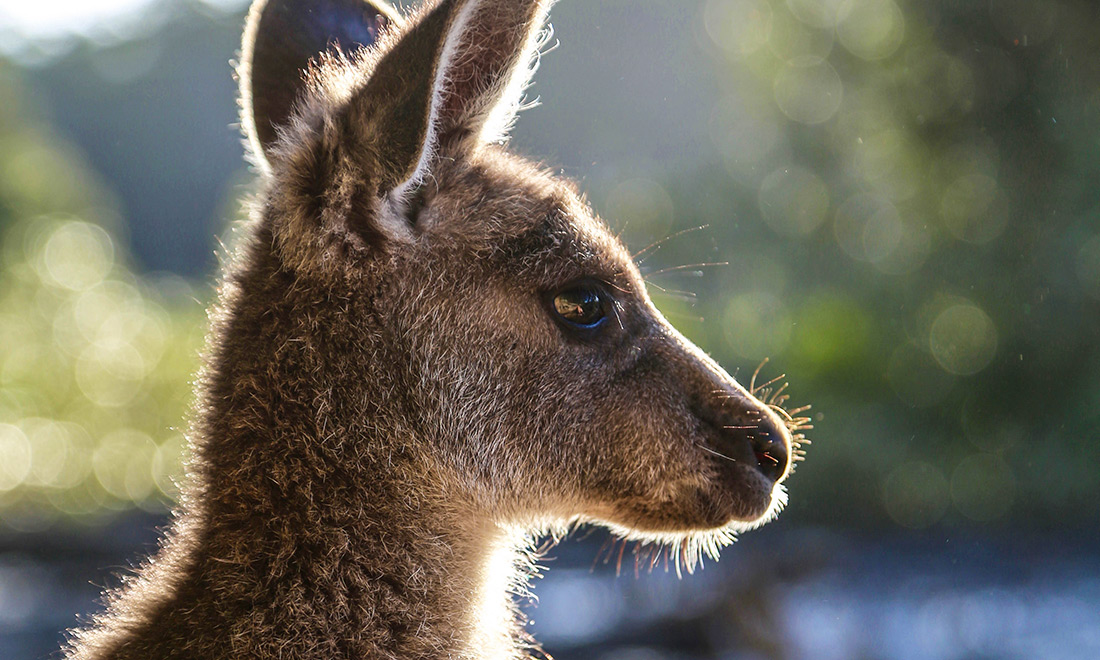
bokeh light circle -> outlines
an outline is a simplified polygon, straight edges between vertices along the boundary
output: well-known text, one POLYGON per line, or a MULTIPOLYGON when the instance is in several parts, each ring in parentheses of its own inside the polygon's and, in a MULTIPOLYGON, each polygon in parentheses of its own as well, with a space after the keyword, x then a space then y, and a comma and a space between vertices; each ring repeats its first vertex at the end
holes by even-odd
POLYGON ((893 54, 903 42, 905 31, 905 19, 901 10, 893 0, 846 0, 839 9, 837 21, 837 35, 843 47, 856 56, 869 61, 880 60, 893 54))
POLYGON ((791 316, 784 303, 776 296, 767 292, 758 291, 739 294, 731 299, 726 309, 725 322, 725 335, 729 346, 738 355, 747 359, 758 360, 768 357, 774 357, 786 348, 790 340, 792 328, 791 316))
POLYGON ((779 142, 780 132, 776 120, 764 113, 755 113, 746 108, 743 99, 735 96, 728 96, 717 102, 711 116, 711 128, 713 137, 731 174, 740 178, 757 171, 758 165, 771 154, 779 142))
POLYGON ((800 237, 809 235, 825 220, 830 206, 829 189, 819 176, 807 169, 795 165, 775 170, 764 179, 759 187, 758 198, 759 208, 766 223, 775 231, 786 236, 800 237))
POLYGON ((21 485, 31 470, 32 450, 28 439, 23 431, 19 427, 8 424, 0 424, 0 492, 9 491, 21 485))
POLYGON ((922 124, 941 120, 954 113, 967 112, 973 109, 977 86, 972 69, 962 59, 949 55, 933 45, 915 44, 906 47, 903 58, 906 74, 910 82, 901 88, 905 108, 913 119, 922 124))
POLYGON ((80 424, 41 418, 26 418, 18 422, 29 441, 31 452, 31 468, 26 478, 27 485, 61 489, 75 487, 85 479, 89 471, 87 458, 92 440, 80 424))
POLYGON ((984 369, 991 361, 996 351, 998 340, 994 323, 984 311, 971 303, 960 303, 949 306, 939 313, 931 325, 930 334, 930 346, 932 354, 936 360, 947 372, 958 375, 972 375, 984 369))
POLYGON ((831 26, 824 29, 819 29, 799 19, 790 12, 779 9, 774 13, 768 43, 769 48, 773 55, 781 61, 788 61, 798 58, 808 57, 822 59, 828 58, 833 49, 835 41, 835 32, 831 26))
POLYGON ((879 195, 865 194, 852 195, 838 208, 835 219, 834 230, 837 241, 844 251, 853 258, 861 261, 878 262, 890 256, 901 242, 905 230, 896 207, 887 199, 879 195))
POLYGON ((122 429, 106 435, 96 448, 91 460, 97 481, 110 494, 121 501, 140 501, 149 497, 154 491, 155 487, 153 471, 153 462, 158 447, 145 433, 132 429, 122 429))
POLYGON ((882 259, 873 262, 875 267, 883 273, 894 275, 901 275, 911 273, 921 268, 927 259, 931 250, 931 240, 928 233, 924 228, 908 223, 903 223, 900 240, 895 249, 882 259))
POLYGON ((929 527, 941 519, 949 504, 949 486, 947 480, 939 469, 925 462, 913 461, 899 466, 886 478, 883 488, 883 502, 888 514, 897 524, 910 529, 921 529, 929 527))
POLYGON ((774 87, 774 97, 779 108, 789 119, 803 124, 812 125, 823 123, 832 118, 840 107, 843 97, 843 86, 840 76, 832 65, 827 61, 818 57, 800 57, 787 62, 775 78, 774 87))
POLYGON ((179 494, 179 488, 176 479, 181 472, 186 450, 186 439, 181 433, 173 433, 166 439, 160 442, 153 457, 151 466, 154 483, 163 495, 175 500, 179 494))
POLYGON ((131 345, 126 343, 119 343, 111 345, 90 345, 81 354, 77 360, 75 374, 77 384, 87 399, 101 407, 122 407, 134 400, 140 392, 144 378, 151 366, 142 354, 131 345))
POLYGON ((838 2, 834 0, 786 0, 786 4, 792 15, 803 23, 811 27, 827 30, 835 28, 836 18, 836 13, 838 2))
POLYGON ((957 178, 945 189, 941 202, 941 213, 945 226, 955 237, 968 242, 979 244, 987 243, 1001 234, 1005 228, 1010 212, 1008 202, 1000 191, 995 178, 982 174, 968 174, 957 178))
POLYGON ((42 252, 42 270, 46 280, 58 286, 72 290, 82 290, 98 284, 109 274, 114 262, 114 249, 109 235, 101 228, 86 222, 70 221, 59 225, 47 239, 42 252))
POLYGON ((705 28, 712 41, 735 59, 740 59, 751 55, 767 44, 770 36, 773 16, 770 4, 764 0, 710 0, 704 8, 704 18, 705 28))
POLYGON ((855 154, 854 164, 857 171, 867 183, 871 185, 876 193, 895 201, 911 198, 919 192, 921 187, 917 163, 913 158, 913 153, 918 148, 908 133, 896 128, 886 128, 860 136, 859 146, 855 154))
POLYGON ((674 207, 673 200, 663 186, 655 181, 643 178, 625 180, 614 187, 608 197, 606 206, 609 218, 615 223, 628 223, 632 227, 653 235, 663 235, 667 233, 673 221, 674 215, 674 207))

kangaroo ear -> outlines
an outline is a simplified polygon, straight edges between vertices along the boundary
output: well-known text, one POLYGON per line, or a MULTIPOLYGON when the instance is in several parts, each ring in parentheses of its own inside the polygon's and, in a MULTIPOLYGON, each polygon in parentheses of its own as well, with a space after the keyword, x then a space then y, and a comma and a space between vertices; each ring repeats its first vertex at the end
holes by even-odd
POLYGON ((537 67, 539 47, 550 34, 543 29, 552 0, 471 0, 464 9, 461 18, 449 35, 437 83, 439 135, 443 140, 471 136, 487 142, 504 140, 521 105, 522 95, 537 67))
POLYGON ((426 178, 441 150, 504 139, 538 59, 539 38, 551 0, 442 0, 421 14, 420 18, 380 60, 367 82, 351 99, 347 109, 348 132, 362 136, 362 169, 379 173, 379 191, 397 200, 426 178))
POLYGON ((249 18, 241 80, 248 133, 278 185, 271 186, 269 204, 281 209, 274 227, 276 242, 288 266, 322 273, 345 267, 348 254, 366 254, 369 249, 411 241, 414 228, 408 213, 408 193, 421 184, 438 164, 503 133, 515 112, 538 55, 539 37, 551 0, 428 0, 415 14, 402 18, 360 0, 265 0, 257 0, 249 18), (324 57, 303 76, 301 65, 336 42, 346 52, 355 44, 375 44, 360 57, 324 57), (390 25, 375 42, 380 25, 390 25))
POLYGON ((382 0, 256 0, 251 7, 243 37, 241 62, 238 71, 243 127, 255 157, 266 162, 269 148, 277 136, 277 129, 286 125, 307 83, 306 73, 312 61, 325 52, 351 52, 376 42, 380 31, 388 25, 401 23, 399 15, 382 0))

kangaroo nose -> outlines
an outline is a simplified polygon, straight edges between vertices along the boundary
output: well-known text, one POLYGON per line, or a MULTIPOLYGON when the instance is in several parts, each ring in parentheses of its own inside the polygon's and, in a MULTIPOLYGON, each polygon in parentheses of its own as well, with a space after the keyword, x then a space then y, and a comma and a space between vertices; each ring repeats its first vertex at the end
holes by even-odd
POLYGON ((756 459, 757 467, 764 476, 774 483, 780 480, 786 474, 790 458, 791 437, 786 425, 776 415, 764 409, 760 409, 757 420, 749 420, 744 429, 756 459))
POLYGON ((732 462, 751 466, 773 484, 782 480, 787 474, 791 459, 794 442, 787 424, 765 404, 745 392, 730 394, 721 405, 701 405, 694 408, 696 415, 710 430, 709 451, 732 462))

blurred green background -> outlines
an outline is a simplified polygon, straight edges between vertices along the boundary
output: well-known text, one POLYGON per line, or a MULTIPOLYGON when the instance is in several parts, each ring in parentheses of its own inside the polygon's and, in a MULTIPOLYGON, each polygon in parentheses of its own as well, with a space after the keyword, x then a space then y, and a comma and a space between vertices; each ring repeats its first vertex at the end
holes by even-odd
MULTIPOLYGON (((790 480, 791 505, 775 527, 828 530, 862 538, 1067 538, 1096 549, 1100 505, 1100 9, 1088 0, 1029 1, 897 0, 562 0, 552 14, 559 47, 544 57, 531 95, 543 102, 521 116, 512 146, 579 180, 596 208, 636 250, 671 235, 641 259, 657 303, 675 324, 744 381, 765 357, 764 378, 788 374, 793 405, 814 404, 810 456, 790 480)), ((117 10, 46 2, 41 10, 0 7, 0 526, 7 538, 76 529, 92 535, 141 509, 161 514, 171 505, 185 444, 181 434, 217 267, 218 236, 229 236, 252 177, 242 161, 231 72, 245 8, 240 0, 126 0, 117 10)))

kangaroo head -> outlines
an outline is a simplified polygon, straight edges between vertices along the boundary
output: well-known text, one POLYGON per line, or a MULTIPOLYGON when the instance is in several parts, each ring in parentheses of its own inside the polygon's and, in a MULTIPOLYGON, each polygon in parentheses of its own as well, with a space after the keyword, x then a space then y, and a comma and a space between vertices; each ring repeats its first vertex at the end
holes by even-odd
MULTIPOLYGON (((500 148, 536 61, 549 0, 439 0, 405 17, 374 0, 257 0, 250 15, 241 68, 243 119, 256 163, 265 174, 260 214, 270 240, 262 247, 295 289, 323 291, 323 299, 362 326, 372 350, 356 353, 373 364, 345 365, 331 378, 355 381, 357 372, 384 373, 389 413, 409 439, 404 450, 416 454, 425 479, 499 524, 548 525, 574 521, 598 522, 632 538, 682 544, 685 559, 729 541, 735 532, 767 521, 786 499, 780 483, 791 469, 792 437, 787 423, 675 330, 653 305, 631 255, 585 202, 575 186, 500 148)), ((312 328, 324 323, 324 313, 309 311, 312 328)), ((378 425, 373 417, 348 424, 378 425)))

